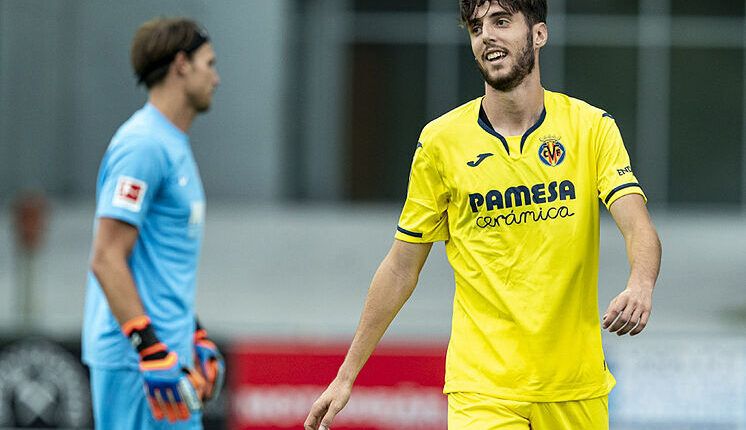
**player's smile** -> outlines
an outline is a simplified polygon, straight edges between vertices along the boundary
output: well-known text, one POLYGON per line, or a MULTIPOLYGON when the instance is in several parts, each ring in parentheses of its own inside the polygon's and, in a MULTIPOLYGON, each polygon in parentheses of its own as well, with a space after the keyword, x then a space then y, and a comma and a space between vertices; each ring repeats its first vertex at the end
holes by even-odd
POLYGON ((494 65, 500 64, 508 55, 507 51, 500 49, 488 49, 485 53, 483 57, 487 63, 490 63, 494 65))

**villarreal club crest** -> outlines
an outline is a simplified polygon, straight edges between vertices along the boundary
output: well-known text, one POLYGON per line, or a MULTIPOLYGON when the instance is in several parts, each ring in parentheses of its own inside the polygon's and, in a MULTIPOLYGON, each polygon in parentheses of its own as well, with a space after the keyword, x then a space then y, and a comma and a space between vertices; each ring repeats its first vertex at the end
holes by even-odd
POLYGON ((547 136, 543 138, 540 138, 541 144, 538 151, 539 159, 546 165, 552 167, 559 165, 563 162, 566 154, 565 148, 559 140, 559 137, 555 136, 547 136))

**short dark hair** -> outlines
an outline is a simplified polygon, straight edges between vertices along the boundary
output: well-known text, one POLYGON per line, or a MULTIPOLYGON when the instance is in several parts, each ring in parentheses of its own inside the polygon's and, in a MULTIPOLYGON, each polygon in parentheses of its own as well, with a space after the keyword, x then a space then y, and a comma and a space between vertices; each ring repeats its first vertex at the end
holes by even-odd
POLYGON ((146 22, 139 27, 133 39, 130 56, 132 66, 140 84, 144 84, 149 89, 160 82, 166 77, 170 64, 179 52, 185 52, 189 57, 200 46, 209 40, 207 33, 199 24, 189 18, 167 18, 159 17, 146 22))
MULTIPOLYGON (((493 0, 503 8, 512 14, 520 12, 526 17, 527 22, 530 28, 536 23, 546 22, 547 12, 547 0, 493 0)), ((468 27, 469 22, 476 9, 483 4, 492 0, 459 0, 460 4, 461 24, 468 27)))

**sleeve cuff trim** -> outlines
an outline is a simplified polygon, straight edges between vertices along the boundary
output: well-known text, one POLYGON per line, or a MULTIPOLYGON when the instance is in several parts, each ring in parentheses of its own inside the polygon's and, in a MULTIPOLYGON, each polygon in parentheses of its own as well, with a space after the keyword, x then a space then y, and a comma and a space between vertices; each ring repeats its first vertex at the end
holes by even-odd
POLYGON ((618 192, 624 189, 631 187, 637 187, 641 189, 642 189, 641 185, 638 183, 627 183, 618 186, 611 191, 607 196, 604 201, 604 202, 607 206, 608 204, 614 195, 618 192))
POLYGON ((423 237, 423 233, 414 232, 404 229, 399 226, 397 226, 397 231, 410 236, 418 238, 422 238, 423 237))

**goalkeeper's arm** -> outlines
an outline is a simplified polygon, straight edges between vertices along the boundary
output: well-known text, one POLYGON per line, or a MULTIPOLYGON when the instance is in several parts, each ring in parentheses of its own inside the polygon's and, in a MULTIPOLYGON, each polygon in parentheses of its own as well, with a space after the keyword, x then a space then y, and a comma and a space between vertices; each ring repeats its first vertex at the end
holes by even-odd
POLYGON ((134 226, 118 220, 109 218, 100 218, 96 234, 94 238, 91 265, 91 270, 99 282, 113 314, 121 326, 134 318, 145 314, 133 277, 127 262, 138 236, 138 231, 134 226))
POLYGON ((140 371, 143 376, 146 394, 154 418, 172 421, 189 419, 191 412, 201 409, 200 399, 205 382, 198 373, 181 367, 176 353, 169 350, 167 346, 159 341, 141 302, 133 277, 127 262, 138 236, 138 231, 135 227, 118 220, 100 217, 97 232, 94 239, 91 268, 99 282, 112 312, 140 357, 140 371))

